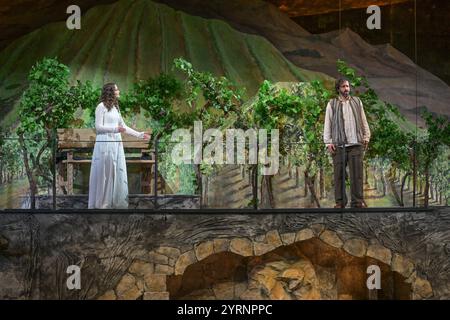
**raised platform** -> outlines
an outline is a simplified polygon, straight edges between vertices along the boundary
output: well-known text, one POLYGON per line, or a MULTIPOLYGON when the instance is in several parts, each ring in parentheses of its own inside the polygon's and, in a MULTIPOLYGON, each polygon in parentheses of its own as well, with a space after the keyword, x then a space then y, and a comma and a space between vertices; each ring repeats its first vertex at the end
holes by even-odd
MULTIPOLYGON (((157 198, 157 208, 165 209, 196 209, 200 208, 199 197, 194 195, 159 195, 157 198)), ((78 212, 78 210, 88 210, 88 195, 82 194, 78 195, 58 195, 56 198, 56 210, 74 210, 78 212)), ((151 210, 155 209, 155 198, 156 197, 144 194, 134 194, 129 196, 129 210, 151 210)), ((36 199, 36 206, 38 210, 53 210, 53 197, 49 196, 38 196, 36 199)), ((21 203, 21 209, 25 209, 29 208, 29 198, 23 196, 21 203)))
POLYGON ((56 212, 49 210, 3 210, 0 215, 0 298, 11 299, 236 299, 450 299, 450 211, 448 207, 426 209, 396 208, 378 208, 337 210, 331 209, 223 210, 61 210, 56 212), (371 265, 378 265, 381 271, 381 289, 374 292, 366 289, 367 269, 371 265), (76 265, 81 267, 81 290, 68 290, 66 286, 67 275, 66 270, 69 265, 76 265), (308 276, 308 281, 295 278, 303 273, 308 276))

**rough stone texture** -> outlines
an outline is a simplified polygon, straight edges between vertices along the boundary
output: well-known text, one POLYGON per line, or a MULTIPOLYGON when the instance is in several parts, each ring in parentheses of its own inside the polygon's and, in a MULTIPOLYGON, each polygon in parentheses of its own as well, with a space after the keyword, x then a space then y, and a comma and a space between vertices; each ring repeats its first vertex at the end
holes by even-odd
POLYGON ((181 254, 180 249, 172 247, 168 247, 162 246, 164 247, 158 247, 160 248, 156 249, 156 252, 168 257, 172 259, 177 259, 180 255, 181 254))
POLYGON ((136 279, 136 285, 139 290, 139 291, 143 292, 144 290, 144 277, 140 277, 136 279))
POLYGON ((156 264, 155 267, 154 272, 157 274, 161 274, 170 275, 174 273, 174 267, 168 266, 170 265, 166 265, 156 264))
POLYGON ((307 228, 305 229, 303 229, 297 232, 295 239, 295 241, 301 241, 309 239, 313 237, 314 237, 314 233, 311 229, 307 228))
POLYGON ((235 238, 231 240, 230 245, 230 251, 243 256, 252 256, 253 254, 253 246, 251 241, 245 238, 235 238))
POLYGON ((205 241, 207 242, 203 242, 197 245, 195 245, 195 251, 198 262, 199 261, 213 254, 214 252, 214 248, 213 241, 205 241))
POLYGON ((224 252, 228 251, 229 249, 230 240, 228 239, 214 239, 213 241, 214 251, 215 253, 224 252))
POLYGON ((253 288, 255 289, 249 289, 242 293, 240 297, 240 299, 245 300, 268 300, 262 294, 261 290, 259 289, 253 288))
POLYGON ((218 283, 213 286, 214 296, 215 294, 216 299, 221 300, 232 300, 236 297, 234 292, 235 288, 235 284, 232 282, 221 282, 223 283, 218 283))
POLYGON ((283 286, 280 282, 276 282, 270 292, 269 297, 272 300, 292 300, 292 298, 286 290, 285 290, 283 286))
POLYGON ((284 245, 289 245, 295 242, 296 233, 283 233, 282 235, 281 233, 281 238, 284 245))
POLYGON ((145 292, 143 298, 143 300, 169 300, 169 292, 145 292))
MULTIPOLYGON (((306 213, 298 214, 260 214, 256 215, 230 214, 224 215, 155 213, 151 214, 76 214, 50 213, 31 214, 27 212, 4 213, 0 214, 0 236, 8 240, 8 246, 0 251, 0 297, 4 299, 97 299, 114 289, 118 298, 139 298, 143 293, 139 285, 137 266, 130 267, 139 260, 151 263, 148 252, 160 253, 157 248, 164 247, 177 248, 176 252, 183 252, 175 263, 175 275, 182 275, 187 267, 198 262, 193 248, 196 243, 214 240, 214 250, 227 254, 236 244, 228 249, 228 241, 239 238, 248 240, 246 254, 253 255, 253 245, 249 240, 273 230, 278 230, 280 234, 296 233, 295 246, 315 239, 299 240, 312 237, 311 225, 322 224, 329 230, 335 230, 345 244, 351 239, 361 239, 371 245, 367 255, 375 256, 374 243, 384 247, 381 253, 390 251, 392 255, 380 255, 380 261, 385 261, 394 266, 402 264, 396 254, 413 262, 415 270, 406 282, 414 284, 417 298, 450 299, 450 209, 443 208, 420 212, 339 213, 335 214, 306 213), (67 277, 66 267, 73 264, 81 265, 82 290, 67 291, 65 287, 67 277)), ((240 294, 244 298, 254 297, 263 294, 250 287, 240 294)), ((316 269, 316 277, 320 280, 332 277, 316 269)), ((348 252, 349 245, 344 245, 341 252, 348 252)))
POLYGON ((340 239, 336 232, 328 230, 324 230, 320 235, 320 239, 326 243, 334 247, 340 248, 343 244, 342 240, 340 239))
POLYGON ((147 275, 144 279, 144 290, 147 292, 164 292, 167 290, 166 285, 166 275, 162 274, 149 274, 151 275, 147 275))
POLYGON ((257 256, 262 255, 274 249, 274 246, 270 244, 265 243, 255 242, 254 245, 254 254, 257 256))
POLYGON ((149 263, 141 260, 137 260, 133 262, 128 271, 132 274, 137 276, 142 277, 148 274, 150 274, 154 272, 154 267, 153 263, 149 263))
POLYGON ((392 256, 391 250, 390 250, 385 247, 381 245, 375 244, 373 244, 368 247, 367 252, 367 256, 374 258, 383 262, 390 265, 392 256))
POLYGON ((431 298, 433 295, 433 291, 429 282, 430 281, 420 278, 418 278, 414 281, 413 286, 413 292, 421 298, 431 298))
POLYGON ((262 235, 261 235, 254 237, 254 241, 264 243, 266 242, 266 235, 264 234, 262 235))
POLYGON ((333 300, 337 300, 337 283, 336 274, 333 268, 328 268, 317 266, 315 266, 316 274, 318 278, 320 294, 322 299, 333 300))
POLYGON ((355 239, 348 239, 345 243, 343 247, 343 249, 352 255, 359 257, 363 257, 366 253, 367 249, 367 241, 361 239, 357 239, 353 238, 355 239))
POLYGON ((169 266, 174 267, 176 263, 177 260, 172 258, 169 258, 168 262, 169 266))
POLYGON ((150 261, 156 264, 168 264, 168 262, 169 258, 165 255, 160 253, 154 252, 153 251, 148 254, 149 258, 150 261))
POLYGON ((113 290, 109 290, 102 295, 97 298, 99 300, 116 300, 117 298, 114 291, 113 290))
POLYGON ((235 298, 236 300, 241 299, 242 294, 247 290, 248 285, 247 281, 245 281, 241 282, 235 283, 234 292, 235 298))
POLYGON ((323 223, 318 223, 316 224, 312 224, 310 227, 312 231, 313 231, 315 235, 319 237, 322 232, 323 232, 326 227, 323 223))
POLYGON ((412 284, 417 278, 417 272, 415 271, 413 271, 411 275, 404 281, 407 283, 412 284))
POLYGON ((136 279, 130 274, 125 274, 123 278, 120 281, 116 288, 117 296, 118 299, 125 300, 135 300, 140 296, 142 295, 142 290, 140 290, 136 284, 136 279))
POLYGON ((316 276, 314 268, 309 260, 301 259, 293 264, 286 261, 281 261, 269 262, 257 267, 250 273, 248 291, 255 290, 261 291, 263 296, 273 300, 314 299, 320 299, 320 293, 318 287, 319 283, 316 276))
POLYGON ((270 230, 266 235, 266 242, 274 247, 278 247, 282 245, 283 244, 281 240, 280 236, 277 230, 270 230))
POLYGON ((190 265, 197 261, 196 258, 195 254, 193 250, 191 250, 180 255, 180 256, 175 265, 175 275, 179 275, 184 273, 185 269, 190 265))
POLYGON ((411 275, 414 270, 414 266, 413 262, 409 259, 402 256, 398 254, 394 254, 393 258, 392 259, 392 270, 397 272, 407 278, 411 275))
POLYGON ((184 297, 185 300, 215 300, 216 298, 213 289, 209 289, 211 288, 207 289, 196 290, 192 292, 184 297))

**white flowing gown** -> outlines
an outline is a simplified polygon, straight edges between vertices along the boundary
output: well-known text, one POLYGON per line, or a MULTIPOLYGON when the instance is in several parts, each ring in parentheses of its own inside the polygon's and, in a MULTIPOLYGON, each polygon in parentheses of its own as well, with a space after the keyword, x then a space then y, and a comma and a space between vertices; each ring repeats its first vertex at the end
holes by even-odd
POLYGON ((101 102, 96 108, 95 115, 96 140, 93 152, 89 184, 89 195, 88 208, 92 209, 96 208, 100 209, 117 208, 125 209, 128 208, 128 191, 127 172, 124 152, 121 135, 118 129, 119 125, 125 128, 125 133, 143 139, 144 137, 144 132, 138 132, 126 126, 116 106, 109 111, 101 102))

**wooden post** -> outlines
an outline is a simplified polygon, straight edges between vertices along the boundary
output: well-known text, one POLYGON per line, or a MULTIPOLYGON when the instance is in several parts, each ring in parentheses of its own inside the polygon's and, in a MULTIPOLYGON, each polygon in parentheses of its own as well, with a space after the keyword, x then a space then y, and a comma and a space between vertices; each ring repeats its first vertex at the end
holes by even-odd
POLYGON ((68 195, 72 195, 73 193, 73 162, 72 164, 73 156, 73 151, 69 151, 67 154, 67 191, 68 195))
POLYGON ((153 171, 154 177, 154 191, 153 189, 154 195, 154 209, 156 210, 158 207, 157 196, 158 198, 158 138, 156 135, 155 140, 154 147, 155 151, 154 168, 154 173, 153 171))
POLYGON ((56 182, 57 184, 56 175, 56 156, 57 140, 56 129, 51 132, 53 133, 52 142, 52 167, 51 165, 52 171, 52 204, 53 210, 56 210, 56 204, 57 206, 56 197, 56 182))

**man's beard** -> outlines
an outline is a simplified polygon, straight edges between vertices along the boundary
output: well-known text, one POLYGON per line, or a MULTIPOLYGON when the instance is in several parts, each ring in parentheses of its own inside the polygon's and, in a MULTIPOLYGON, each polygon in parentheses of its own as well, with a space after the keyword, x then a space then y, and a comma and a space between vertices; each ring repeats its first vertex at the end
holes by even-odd
POLYGON ((346 98, 349 96, 349 91, 344 91, 346 92, 341 92, 341 95, 346 98))

